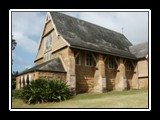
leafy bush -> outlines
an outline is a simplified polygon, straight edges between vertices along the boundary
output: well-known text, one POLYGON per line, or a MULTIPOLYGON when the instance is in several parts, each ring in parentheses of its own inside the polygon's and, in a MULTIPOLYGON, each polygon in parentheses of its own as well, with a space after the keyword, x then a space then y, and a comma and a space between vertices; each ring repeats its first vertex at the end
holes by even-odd
POLYGON ((20 98, 21 90, 17 90, 16 89, 12 90, 12 98, 20 98))
POLYGON ((12 90, 16 88, 16 77, 13 76, 11 81, 12 89, 12 90))
POLYGON ((18 71, 14 71, 12 72, 12 76, 11 83, 12 89, 15 89, 16 85, 16 75, 18 75, 18 71))
POLYGON ((57 102, 68 99, 71 97, 71 93, 68 86, 63 82, 59 80, 50 80, 39 79, 31 81, 31 84, 26 86, 22 88, 21 94, 21 98, 27 103, 29 104, 34 103, 41 102, 39 103, 48 102, 57 102))

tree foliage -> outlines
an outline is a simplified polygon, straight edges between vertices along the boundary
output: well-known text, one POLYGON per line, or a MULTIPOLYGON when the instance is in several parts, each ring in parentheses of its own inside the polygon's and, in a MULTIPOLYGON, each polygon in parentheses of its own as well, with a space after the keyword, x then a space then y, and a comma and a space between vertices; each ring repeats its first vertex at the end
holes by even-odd
POLYGON ((13 38, 13 34, 12 37, 12 50, 14 50, 17 44, 16 40, 13 38))
POLYGON ((11 83, 12 89, 15 89, 16 85, 16 75, 18 75, 18 71, 15 72, 14 70, 12 73, 12 78, 11 83))
MULTIPOLYGON (((18 71, 15 72, 14 70, 12 73, 12 78, 11 83, 12 89, 15 89, 16 85, 16 75, 18 75, 18 71)), ((14 50, 17 44, 16 40, 13 38, 13 34, 12 37, 12 52, 14 50)), ((12 66, 13 64, 13 58, 12 60, 12 66)))

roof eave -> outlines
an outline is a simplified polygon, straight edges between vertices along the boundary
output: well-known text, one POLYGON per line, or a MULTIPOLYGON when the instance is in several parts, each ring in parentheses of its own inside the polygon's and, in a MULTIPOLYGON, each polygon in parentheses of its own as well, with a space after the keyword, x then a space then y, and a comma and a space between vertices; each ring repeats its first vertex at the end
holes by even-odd
POLYGON ((138 60, 147 59, 145 56, 143 57, 139 57, 137 58, 138 60))
POLYGON ((18 74, 17 76, 23 75, 28 73, 39 72, 39 71, 42 72, 53 72, 66 73, 66 71, 57 71, 45 70, 31 70, 33 71, 29 71, 22 73, 18 74))
POLYGON ((135 57, 131 57, 125 56, 119 54, 115 54, 110 52, 107 53, 103 51, 95 50, 87 48, 74 46, 70 46, 71 48, 82 49, 80 50, 85 50, 93 52, 96 52, 104 54, 112 55, 116 56, 130 59, 137 60, 136 55, 135 57))

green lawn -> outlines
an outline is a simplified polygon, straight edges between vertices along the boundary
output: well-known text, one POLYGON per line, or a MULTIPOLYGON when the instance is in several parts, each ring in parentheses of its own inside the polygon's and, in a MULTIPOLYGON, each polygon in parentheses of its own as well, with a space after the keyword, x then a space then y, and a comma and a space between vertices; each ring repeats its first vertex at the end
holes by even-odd
POLYGON ((18 99, 12 99, 12 108, 148 108, 148 90, 146 89, 142 90, 132 90, 120 92, 112 91, 114 92, 100 93, 91 93, 79 94, 76 96, 72 98, 72 99, 57 103, 45 103, 41 104, 29 105, 23 102, 22 100, 18 99))

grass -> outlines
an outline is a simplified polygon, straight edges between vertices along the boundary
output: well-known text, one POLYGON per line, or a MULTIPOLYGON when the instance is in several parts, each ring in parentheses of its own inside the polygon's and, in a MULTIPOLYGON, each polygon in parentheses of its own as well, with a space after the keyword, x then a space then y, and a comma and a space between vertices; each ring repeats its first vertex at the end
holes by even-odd
POLYGON ((72 99, 57 103, 51 103, 35 104, 29 105, 25 103, 20 99, 18 99, 12 98, 12 108, 148 108, 148 90, 146 89, 142 89, 144 90, 131 90, 127 91, 119 92, 114 91, 105 93, 91 93, 79 94, 76 96, 72 98, 72 99))

